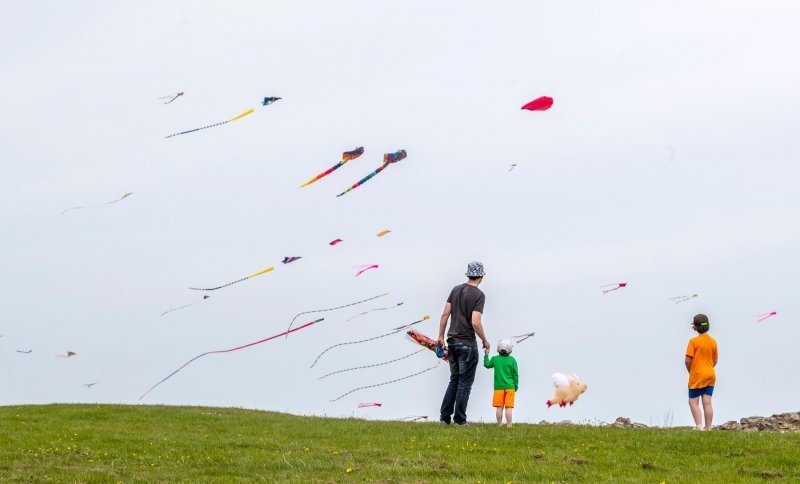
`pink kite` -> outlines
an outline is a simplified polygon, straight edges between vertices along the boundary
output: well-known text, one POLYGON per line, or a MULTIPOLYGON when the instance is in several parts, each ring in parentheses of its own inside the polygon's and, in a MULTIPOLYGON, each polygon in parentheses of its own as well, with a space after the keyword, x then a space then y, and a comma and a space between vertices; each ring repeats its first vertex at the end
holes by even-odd
POLYGON ((357 408, 376 407, 382 407, 382 404, 380 403, 359 403, 357 408))
POLYGON ((342 242, 343 242, 343 240, 338 238, 334 240, 330 242, 329 241, 329 245, 334 246, 342 242))
POLYGON ((762 314, 755 316, 758 318, 756 322, 762 322, 767 319, 778 314, 775 310, 771 312, 762 314))
POLYGON ((611 284, 604 286, 601 287, 602 291, 603 294, 623 288, 627 287, 627 283, 622 282, 622 283, 611 284))
POLYGON ((375 264, 369 264, 371 265, 366 265, 356 266, 357 271, 356 272, 355 277, 357 277, 369 270, 379 268, 379 265, 375 264))
POLYGON ((553 104, 553 98, 545 96, 536 99, 522 106, 521 110, 538 111, 545 111, 551 108, 553 104))

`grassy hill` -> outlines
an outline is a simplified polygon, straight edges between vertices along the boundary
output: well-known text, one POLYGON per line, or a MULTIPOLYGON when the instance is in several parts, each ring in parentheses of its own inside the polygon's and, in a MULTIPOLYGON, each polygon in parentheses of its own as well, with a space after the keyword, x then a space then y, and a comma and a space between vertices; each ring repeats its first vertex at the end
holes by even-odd
POLYGON ((485 424, 466 427, 441 427, 434 423, 406 423, 300 417, 268 412, 223 408, 97 405, 0 406, 0 481, 130 482, 135 481, 249 481, 253 480, 422 482, 427 481, 492 482, 570 481, 711 482, 758 481, 771 478, 800 481, 800 433, 694 432, 682 429, 625 429, 606 427, 547 425, 516 425, 512 430, 485 424))

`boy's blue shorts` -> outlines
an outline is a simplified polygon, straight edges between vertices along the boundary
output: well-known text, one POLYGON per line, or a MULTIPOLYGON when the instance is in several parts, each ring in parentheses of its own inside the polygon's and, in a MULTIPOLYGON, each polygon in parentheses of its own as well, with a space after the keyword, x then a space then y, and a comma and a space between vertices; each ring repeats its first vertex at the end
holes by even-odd
POLYGON ((703 388, 691 389, 688 390, 689 398, 697 398, 703 395, 713 396, 714 386, 708 386, 703 388))

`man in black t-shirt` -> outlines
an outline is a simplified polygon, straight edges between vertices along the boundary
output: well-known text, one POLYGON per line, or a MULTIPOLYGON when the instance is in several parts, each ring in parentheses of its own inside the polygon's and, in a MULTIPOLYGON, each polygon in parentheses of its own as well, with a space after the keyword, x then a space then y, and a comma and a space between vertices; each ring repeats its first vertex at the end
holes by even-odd
POLYGON ((440 320, 438 343, 443 345, 448 322, 450 318, 450 327, 447 333, 448 358, 451 374, 448 386, 443 399, 440 414, 440 423, 449 425, 452 421, 458 425, 466 425, 466 410, 479 358, 476 335, 480 337, 484 348, 488 350, 490 345, 484 333, 482 321, 485 299, 484 293, 478 288, 485 274, 482 262, 471 262, 466 273, 469 281, 453 288, 449 296, 440 320))

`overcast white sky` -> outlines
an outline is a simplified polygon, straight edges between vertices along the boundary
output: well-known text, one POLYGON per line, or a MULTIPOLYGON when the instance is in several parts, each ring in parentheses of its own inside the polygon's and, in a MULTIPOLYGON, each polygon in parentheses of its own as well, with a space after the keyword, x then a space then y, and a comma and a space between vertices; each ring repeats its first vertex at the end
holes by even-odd
MULTIPOLYGON (((317 1, 31 2, 5 0, 0 17, 0 223, 0 295, 0 404, 60 402, 135 402, 141 393, 194 355, 251 342, 284 330, 294 314, 391 292, 373 304, 325 314, 326 321, 283 340, 197 361, 151 393, 144 403, 240 406, 301 413, 389 418, 437 414, 449 374, 445 366, 411 380, 354 394, 334 404, 327 401, 352 388, 405 376, 436 363, 428 352, 388 366, 317 381, 326 372, 396 358, 415 349, 401 335, 329 353, 314 370, 307 368, 321 349, 333 343, 377 335, 430 313, 420 330, 433 336, 444 301, 471 259, 485 262, 486 326, 490 340, 535 330, 537 336, 515 347, 521 375, 516 420, 611 420, 620 415, 659 425, 671 410, 677 424, 689 424, 683 356, 694 313, 707 312, 721 351, 715 405, 717 421, 797 410, 799 238, 798 169, 800 4, 794 1, 548 2, 317 1), (578 373, 590 388, 572 409, 545 409, 553 371, 578 373), (277 271, 214 293, 205 303, 160 318, 162 311, 202 297, 186 287, 218 285, 270 266, 277 271), (382 153, 403 148, 409 156, 341 199, 335 195, 379 165, 382 153), (364 145, 365 155, 302 191, 297 185, 338 161, 341 152, 364 145), (165 140, 166 135, 230 118, 252 106, 255 114, 229 125, 165 140), (519 106, 544 94, 556 100, 548 112, 520 112, 519 106), (134 191, 123 203, 60 214, 64 208, 112 200, 134 191), (403 307, 346 322, 354 313, 399 302, 403 307), (382 267, 354 279, 352 266, 370 262, 382 267), (625 281, 629 288, 602 296, 600 285, 625 281), (701 297, 676 306, 666 299, 693 292, 701 297), (187 94, 166 107, 156 98, 178 91, 187 94), (268 108, 256 107, 264 95, 284 98, 268 108), (770 311, 779 315, 759 325, 753 315, 770 311), (361 401, 383 402, 381 409, 355 409, 361 401), (288 267, 279 264, 284 255, 304 257, 288 267), (79 354, 68 361, 53 357, 68 350, 79 354)), ((479 368, 469 408, 469 419, 491 419, 491 372, 479 368)))

